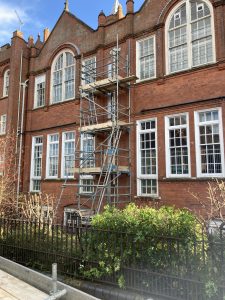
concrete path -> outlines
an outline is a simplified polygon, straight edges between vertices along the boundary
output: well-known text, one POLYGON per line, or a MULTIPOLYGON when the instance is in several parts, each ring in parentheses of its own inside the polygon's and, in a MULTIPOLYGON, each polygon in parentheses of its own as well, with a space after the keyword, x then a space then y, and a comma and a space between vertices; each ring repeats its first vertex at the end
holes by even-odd
POLYGON ((12 276, 5 272, 0 270, 0 300, 44 300, 49 296, 28 284, 12 276))

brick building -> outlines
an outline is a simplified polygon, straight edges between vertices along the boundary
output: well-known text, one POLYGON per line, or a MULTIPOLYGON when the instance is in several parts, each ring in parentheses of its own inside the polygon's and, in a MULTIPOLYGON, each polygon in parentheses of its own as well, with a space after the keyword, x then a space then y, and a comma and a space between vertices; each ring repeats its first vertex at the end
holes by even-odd
MULTIPOLYGON (((100 211, 106 202, 112 202, 121 206, 130 201, 147 204, 156 199, 163 204, 174 204, 179 207, 188 207, 193 210, 199 205, 190 193, 198 193, 201 200, 205 199, 208 181, 214 178, 224 178, 224 147, 225 51, 225 3, 219 0, 205 1, 145 0, 139 11, 134 12, 134 0, 127 0, 125 14, 121 5, 116 0, 111 15, 106 17, 102 11, 98 18, 98 28, 94 30, 70 13, 67 2, 63 11, 51 33, 46 28, 42 42, 39 35, 36 42, 31 36, 26 42, 21 32, 13 32, 12 43, 0 47, 0 133, 2 138, 12 130, 18 133, 19 146, 18 155, 21 160, 20 190, 26 192, 45 192, 57 195, 60 212, 64 212, 65 218, 69 218, 71 213, 81 211, 84 215, 100 211)), ((4 163, 4 158, 1 154, 0 160, 1 170, 4 163)))

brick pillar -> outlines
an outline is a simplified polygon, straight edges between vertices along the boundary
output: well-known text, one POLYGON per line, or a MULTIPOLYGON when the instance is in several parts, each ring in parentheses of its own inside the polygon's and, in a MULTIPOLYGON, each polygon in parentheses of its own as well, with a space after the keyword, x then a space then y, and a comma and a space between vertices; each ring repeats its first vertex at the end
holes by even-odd
MULTIPOLYGON (((16 132, 17 126, 18 104, 20 85, 20 81, 21 59, 21 55, 23 56, 22 69, 22 82, 26 80, 26 75, 28 71, 28 55, 29 51, 26 43, 23 39, 22 32, 16 30, 13 34, 11 50, 10 68, 14 72, 10 72, 9 95, 8 102, 7 121, 8 127, 6 128, 10 131, 15 130, 16 132)), ((21 93, 21 101, 22 99, 22 91, 21 93)))

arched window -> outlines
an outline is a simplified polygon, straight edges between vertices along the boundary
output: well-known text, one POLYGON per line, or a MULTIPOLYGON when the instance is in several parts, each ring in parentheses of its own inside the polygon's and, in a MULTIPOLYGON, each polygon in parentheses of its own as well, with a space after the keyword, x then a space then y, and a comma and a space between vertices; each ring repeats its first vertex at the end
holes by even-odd
POLYGON ((75 62, 73 53, 69 50, 65 50, 57 55, 53 62, 52 67, 52 76, 51 91, 52 103, 56 103, 72 99, 75 97, 75 62))
POLYGON ((206 0, 204 1, 197 1, 185 0, 178 4, 171 12, 167 19, 166 25, 167 35, 166 42, 167 52, 167 73, 171 73, 176 72, 198 66, 214 62, 215 60, 213 15, 213 11, 211 3, 206 0))
POLYGON ((7 97, 9 93, 9 84, 10 74, 10 70, 8 70, 10 69, 6 70, 4 74, 3 89, 3 97, 7 97))

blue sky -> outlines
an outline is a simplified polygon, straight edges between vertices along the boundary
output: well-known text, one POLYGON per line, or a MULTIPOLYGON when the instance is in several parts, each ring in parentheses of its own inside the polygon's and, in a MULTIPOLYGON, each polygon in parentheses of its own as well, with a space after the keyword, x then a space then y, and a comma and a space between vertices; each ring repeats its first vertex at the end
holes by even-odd
MULTIPOLYGON (((43 29, 47 27, 51 30, 53 28, 63 9, 65 0, 0 0, 0 46, 10 42, 12 36, 12 32, 19 28, 19 22, 15 12, 16 10, 23 23, 22 29, 25 39, 32 34, 35 40, 39 32, 42 38, 43 29)), ((112 9, 115 0, 69 0, 69 7, 71 12, 90 26, 95 29, 97 28, 97 20, 99 12, 103 10, 107 16, 109 15, 112 9)), ((144 1, 145 0, 135 0, 135 12, 140 8, 144 1)), ((126 0, 120 0, 124 13, 126 10, 126 0)))

